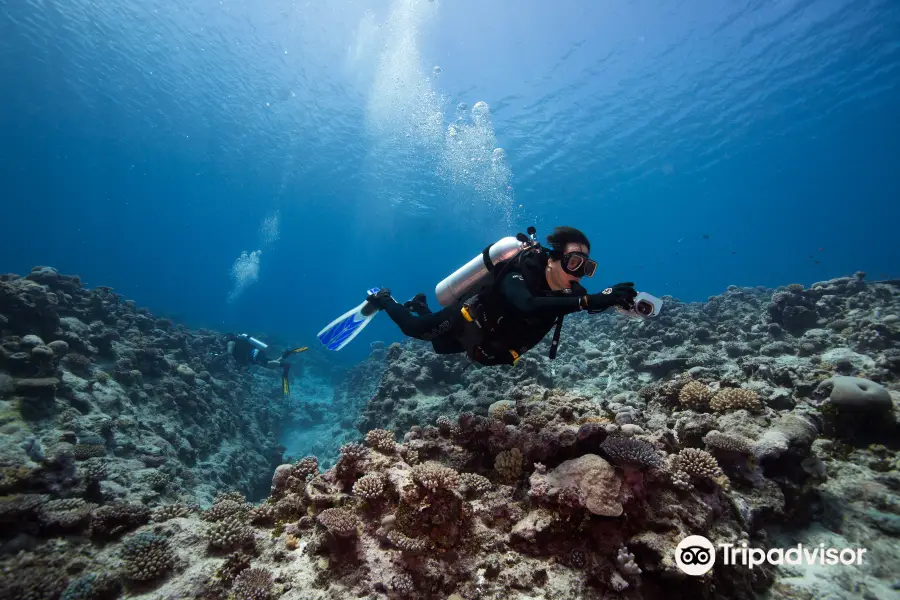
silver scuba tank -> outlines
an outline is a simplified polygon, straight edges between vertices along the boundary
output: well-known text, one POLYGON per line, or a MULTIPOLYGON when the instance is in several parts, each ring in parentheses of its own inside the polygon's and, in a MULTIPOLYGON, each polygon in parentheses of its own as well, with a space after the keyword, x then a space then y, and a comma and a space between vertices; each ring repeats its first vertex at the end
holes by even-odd
POLYGON ((246 334, 241 334, 239 337, 244 339, 250 342, 256 349, 261 350, 266 350, 268 347, 268 345, 257 339, 246 334))
MULTIPOLYGON (((435 289, 435 294, 439 303, 445 307, 458 301, 485 281, 489 274, 483 251, 438 284, 435 289)), ((512 258, 534 243, 532 228, 528 229, 533 238, 530 240, 520 233, 520 237, 507 236, 497 241, 489 247, 488 252, 492 265, 512 258)))

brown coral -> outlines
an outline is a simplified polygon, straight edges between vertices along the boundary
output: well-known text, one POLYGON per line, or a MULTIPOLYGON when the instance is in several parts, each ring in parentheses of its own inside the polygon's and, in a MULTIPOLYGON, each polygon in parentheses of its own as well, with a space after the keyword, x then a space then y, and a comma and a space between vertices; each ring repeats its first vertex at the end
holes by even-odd
POLYGON ((156 508, 152 514, 152 520, 157 523, 164 522, 174 518, 183 518, 189 516, 193 512, 191 508, 185 504, 181 503, 172 503, 156 508))
POLYGON ((121 503, 113 503, 101 507, 91 514, 90 534, 93 539, 109 539, 147 523, 151 517, 150 509, 142 505, 121 503))
POLYGON ((238 575, 243 571, 249 568, 251 561, 251 556, 242 552, 236 552, 227 556, 217 571, 217 575, 226 587, 230 587, 238 575))
POLYGON ((758 395, 755 391, 744 388, 723 388, 717 392, 710 401, 709 405, 711 409, 717 412, 724 412, 730 410, 746 409, 752 411, 759 411, 762 407, 760 399, 758 395))
POLYGON ((670 458, 670 467, 674 479, 681 482, 690 479, 708 479, 726 488, 730 485, 728 479, 713 456, 704 450, 693 448, 685 448, 670 458))
POLYGON ((753 441, 739 435, 735 434, 724 433, 717 430, 711 430, 704 436, 703 440, 707 447, 714 450, 718 450, 726 452, 753 455, 753 441))
POLYGON ((149 532, 142 532, 126 540, 121 551, 124 562, 126 576, 133 581, 148 581, 160 578, 174 567, 175 555, 166 538, 149 532))
POLYGON ((210 526, 206 533, 209 549, 222 550, 234 549, 240 546, 247 546, 255 541, 252 530, 248 527, 239 519, 232 517, 215 523, 210 526))
POLYGON ((702 410, 708 408, 710 401, 713 397, 713 393, 705 384, 695 381, 691 381, 682 387, 678 395, 679 402, 683 407, 696 410, 702 410))
POLYGON ((421 552, 430 548, 431 544, 428 539, 420 538, 413 538, 408 536, 397 530, 393 530, 388 532, 386 537, 391 544, 402 551, 413 553, 421 552))
POLYGON ((375 429, 368 432, 365 437, 365 441, 368 445, 385 454, 391 454, 395 452, 397 446, 394 433, 390 431, 382 429, 375 429))
POLYGON ((453 469, 434 462, 428 462, 424 464, 417 465, 412 468, 412 476, 414 481, 432 492, 436 492, 439 490, 453 490, 457 489, 460 483, 459 474, 453 469))
MULTIPOLYGON (((335 472, 339 478, 352 478, 357 473, 362 470, 361 464, 368 456, 369 450, 361 444, 357 443, 349 443, 341 446, 340 451, 340 456, 335 466, 335 472)), ((383 430, 374 430, 378 432, 383 430)))
POLYGON ((277 518, 285 520, 295 519, 305 514, 306 510, 302 497, 296 494, 289 494, 278 500, 274 507, 277 518))
POLYGON ((249 512, 249 519, 251 523, 262 525, 270 525, 274 523, 276 519, 276 506, 273 504, 269 504, 265 503, 255 507, 249 512))
POLYGON ((488 409, 488 414, 491 419, 499 421, 505 421, 505 420, 516 417, 516 407, 514 402, 509 400, 503 400, 492 403, 488 409))
POLYGON ((376 473, 370 473, 357 480, 353 487, 354 494, 367 500, 375 500, 383 496, 385 489, 384 477, 380 474, 376 473))
POLYGON ((243 501, 237 502, 230 498, 225 498, 218 501, 202 514, 203 521, 216 522, 231 518, 235 518, 241 520, 245 520, 252 509, 252 505, 243 501))
POLYGON ((270 600, 274 594, 274 580, 271 572, 266 569, 260 568, 249 568, 242 571, 236 578, 234 582, 233 592, 235 597, 241 600, 270 600))
POLYGON ((466 493, 470 493, 474 495, 480 495, 485 493, 491 489, 492 485, 490 481, 486 477, 473 473, 461 473, 459 477, 462 491, 466 493))
POLYGON ((358 517, 348 510, 341 508, 330 508, 322 511, 318 516, 316 520, 331 533, 340 537, 351 537, 357 535, 357 529, 360 524, 358 517))
POLYGON ((316 456, 306 456, 292 466, 290 475, 302 482, 306 482, 312 477, 319 474, 319 464, 316 456))
POLYGON ((507 451, 500 452, 495 459, 495 468, 503 481, 515 481, 522 475, 523 456, 520 450, 515 447, 507 451))

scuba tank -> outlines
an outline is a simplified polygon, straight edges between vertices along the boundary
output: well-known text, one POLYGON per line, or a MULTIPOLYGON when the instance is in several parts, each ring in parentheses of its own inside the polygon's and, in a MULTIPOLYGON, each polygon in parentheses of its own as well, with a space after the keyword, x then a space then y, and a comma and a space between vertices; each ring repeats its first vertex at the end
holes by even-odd
POLYGON ((513 258, 523 250, 538 244, 534 237, 537 231, 534 227, 529 227, 527 236, 522 232, 515 237, 509 236, 499 239, 439 283, 434 289, 434 294, 441 306, 448 306, 460 300, 483 284, 497 263, 513 258))
POLYGON ((435 289, 435 294, 439 303, 445 307, 457 302, 482 285, 498 263, 512 259, 524 250, 537 244, 535 237, 536 231, 535 227, 528 227, 528 236, 520 232, 516 237, 508 236, 503 238, 485 248, 482 252, 439 283, 435 289))
POLYGON ((241 334, 237 337, 246 340, 258 350, 266 350, 268 347, 268 345, 257 339, 246 334, 241 334))

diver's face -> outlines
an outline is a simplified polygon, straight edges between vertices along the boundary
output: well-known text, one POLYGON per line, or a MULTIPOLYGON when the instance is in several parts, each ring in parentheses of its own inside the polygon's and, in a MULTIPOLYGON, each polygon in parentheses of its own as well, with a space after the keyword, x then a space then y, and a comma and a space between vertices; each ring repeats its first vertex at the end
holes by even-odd
MULTIPOLYGON (((559 260, 552 259, 548 260, 547 280, 552 290, 557 290, 570 289, 574 283, 579 282, 581 277, 565 272, 559 260)), ((589 251, 585 245, 574 243, 568 243, 564 249, 564 253, 568 253, 579 252, 587 255, 589 251)))

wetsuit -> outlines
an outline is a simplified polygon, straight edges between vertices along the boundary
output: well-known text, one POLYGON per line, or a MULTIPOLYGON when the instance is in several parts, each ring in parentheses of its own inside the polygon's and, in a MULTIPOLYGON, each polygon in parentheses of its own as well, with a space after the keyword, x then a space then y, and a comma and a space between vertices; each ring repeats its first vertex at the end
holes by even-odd
POLYGON ((515 357, 509 350, 522 354, 540 342, 555 325, 559 317, 580 310, 579 298, 585 291, 580 285, 576 291, 560 292, 551 291, 544 274, 548 258, 545 253, 524 257, 508 266, 492 294, 479 295, 481 310, 478 320, 482 325, 481 332, 484 336, 476 346, 467 348, 465 343, 466 329, 474 327, 465 317, 462 311, 466 301, 455 302, 434 314, 421 302, 416 313, 389 298, 382 307, 406 336, 432 342, 436 354, 450 354, 468 351, 470 358, 483 365, 513 364, 515 357))
POLYGON ((264 351, 256 348, 245 338, 230 335, 226 339, 227 342, 233 342, 234 344, 231 354, 239 365, 249 365, 254 363, 259 364, 266 365, 269 360, 264 351))

